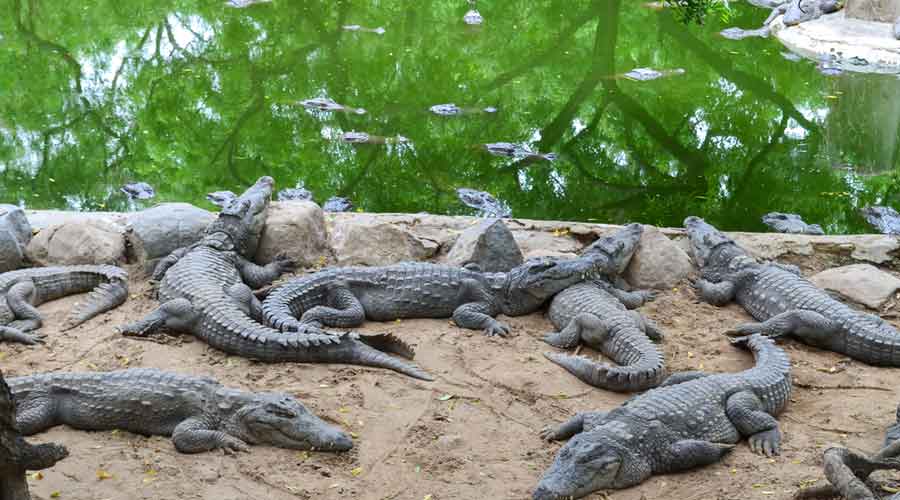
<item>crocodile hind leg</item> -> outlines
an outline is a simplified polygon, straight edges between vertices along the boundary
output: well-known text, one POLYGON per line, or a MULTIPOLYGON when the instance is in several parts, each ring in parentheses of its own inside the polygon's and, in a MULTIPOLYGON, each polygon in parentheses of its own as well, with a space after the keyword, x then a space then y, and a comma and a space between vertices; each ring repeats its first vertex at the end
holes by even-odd
POLYGON ((53 398, 48 394, 31 392, 24 398, 16 403, 16 425, 19 431, 24 435, 32 435, 43 431, 57 425, 56 416, 57 408, 53 398))
POLYGON ((699 371, 683 371, 674 373, 668 376, 658 387, 672 386, 693 380, 705 377, 710 375, 710 373, 699 371))
POLYGON ((702 279, 698 279, 693 285, 702 300, 708 303, 719 306, 724 305, 732 301, 735 296, 735 283, 728 281, 724 281, 715 283, 702 279))
POLYGON ((249 451, 249 446, 240 439, 221 431, 210 429, 209 425, 199 418, 189 418, 178 424, 173 431, 172 440, 177 450, 182 453, 198 453, 221 448, 227 451, 249 451))
POLYGON ((199 317, 189 300, 182 298, 178 298, 166 302, 143 318, 127 325, 120 327, 120 332, 126 336, 146 336, 159 330, 164 327, 179 331, 189 331, 199 317))
POLYGON ((727 335, 736 336, 745 336, 755 334, 760 334, 772 337, 777 337, 792 334, 814 345, 822 345, 827 343, 827 339, 839 330, 840 326, 816 312, 807 310, 790 310, 776 315, 763 322, 742 324, 726 332, 727 335))
POLYGON ((167 271, 192 249, 189 247, 183 247, 175 250, 165 257, 160 260, 155 267, 152 274, 151 279, 157 282, 162 281, 167 271))
POLYGON ((327 301, 328 306, 316 306, 304 312, 299 323, 312 325, 317 327, 322 325, 343 328, 355 327, 363 324, 365 320, 365 311, 362 304, 349 288, 345 282, 337 282, 329 287, 327 301))
POLYGON ((509 327, 505 324, 497 320, 493 316, 495 310, 493 306, 486 302, 472 302, 461 305, 455 309, 452 317, 454 322, 460 327, 474 330, 478 329, 482 329, 487 336, 498 336, 505 337, 509 335, 509 327))
POLYGON ((655 322, 643 314, 637 311, 631 311, 639 329, 647 335, 647 337, 654 341, 658 342, 663 340, 665 336, 664 332, 661 330, 655 322))
POLYGON ((763 410, 763 402, 751 391, 741 391, 730 396, 726 403, 726 415, 741 435, 748 437, 752 452, 770 457, 780 454, 781 434, 777 420, 771 415, 763 410))
POLYGON ((605 289, 619 300, 628 310, 635 309, 655 299, 656 295, 656 292, 649 290, 640 290, 628 291, 612 286, 610 286, 605 289))
POLYGON ((569 439, 577 434, 601 424, 607 417, 607 412, 584 412, 577 414, 566 422, 556 426, 545 426, 539 433, 542 438, 548 441, 557 441, 569 439))
POLYGON ((226 290, 226 294, 231 297, 242 311, 256 321, 262 322, 262 304, 254 294, 250 287, 243 283, 236 283, 226 290))
POLYGON ((580 340, 584 339, 588 343, 593 346, 598 346, 604 341, 608 331, 606 324, 595 315, 588 313, 581 313, 570 320, 566 327, 558 332, 553 332, 546 334, 543 338, 544 342, 559 348, 571 348, 577 346, 580 340))
POLYGON ((35 296, 35 287, 33 281, 24 281, 15 284, 9 290, 6 295, 7 304, 15 319, 0 330, 0 338, 6 340, 28 344, 42 343, 44 335, 37 333, 27 333, 39 329, 42 325, 43 317, 32 304, 35 296))

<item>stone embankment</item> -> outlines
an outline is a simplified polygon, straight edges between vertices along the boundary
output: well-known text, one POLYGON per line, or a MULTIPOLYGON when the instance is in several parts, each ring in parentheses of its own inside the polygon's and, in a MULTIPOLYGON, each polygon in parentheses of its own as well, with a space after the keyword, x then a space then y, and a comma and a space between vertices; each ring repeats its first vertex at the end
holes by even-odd
MULTIPOLYGON (((317 204, 305 201, 273 202, 257 253, 257 260, 264 264, 283 252, 296 260, 302 268, 314 269, 328 265, 384 265, 404 261, 427 261, 459 264, 474 263, 490 270, 496 262, 513 263, 536 256, 573 256, 603 233, 620 226, 575 222, 504 219, 498 222, 510 231, 498 231, 497 223, 474 217, 412 214, 324 213, 317 204), (522 253, 509 253, 509 233, 522 253)), ((171 251, 196 241, 215 214, 188 204, 172 202, 134 213, 93 212, 89 213, 35 210, 24 211, 35 235, 30 239, 19 237, 26 257, 36 265, 98 264, 102 263, 128 265, 137 276, 150 271, 157 260, 171 251)), ((729 234, 759 259, 775 259, 797 265, 823 287, 866 307, 879 310, 892 300, 900 281, 884 270, 892 270, 900 253, 900 238, 884 235, 828 235, 824 236, 738 232, 729 234)), ((695 272, 684 231, 677 228, 648 228, 625 277, 636 287, 669 288, 695 272)), ((21 217, 15 217, 16 225, 21 233, 21 217)))

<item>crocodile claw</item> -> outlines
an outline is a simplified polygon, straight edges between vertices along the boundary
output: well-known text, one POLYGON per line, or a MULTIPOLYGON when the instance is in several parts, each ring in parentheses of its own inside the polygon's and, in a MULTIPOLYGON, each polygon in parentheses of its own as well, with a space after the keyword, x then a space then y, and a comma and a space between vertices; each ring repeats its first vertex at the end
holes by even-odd
POLYGON ((488 336, 496 336, 505 337, 509 336, 510 329, 509 326, 499 322, 497 322, 486 328, 484 333, 488 336))
POLYGON ((777 428, 756 433, 749 437, 749 445, 754 453, 768 457, 776 456, 780 454, 780 449, 781 433, 777 428))
POLYGON ((539 432, 539 436, 544 440, 548 441, 552 441, 556 440, 556 427, 551 425, 552 426, 546 426, 542 428, 539 432))

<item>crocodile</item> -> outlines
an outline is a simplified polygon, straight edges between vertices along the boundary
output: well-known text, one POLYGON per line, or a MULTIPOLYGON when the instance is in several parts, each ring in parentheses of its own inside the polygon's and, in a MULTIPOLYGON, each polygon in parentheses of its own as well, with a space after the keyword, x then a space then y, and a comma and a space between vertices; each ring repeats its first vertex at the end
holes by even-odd
POLYGON ((339 104, 328 98, 310 98, 312 99, 301 100, 296 103, 307 109, 328 112, 343 112, 361 115, 366 114, 366 110, 362 108, 356 108, 339 104))
POLYGON ((478 216, 492 218, 511 218, 512 212, 507 203, 494 197, 489 193, 468 188, 457 188, 456 192, 459 200, 468 207, 478 210, 478 216))
POLYGON ((883 234, 896 235, 900 235, 900 215, 897 211, 890 207, 884 206, 865 206, 860 212, 867 222, 883 234))
POLYGON ((751 37, 767 38, 770 34, 773 23, 779 16, 783 16, 782 21, 785 26, 794 26, 801 23, 817 19, 823 15, 836 12, 844 6, 839 0, 796 0, 782 3, 773 6, 770 14, 760 28, 750 30, 734 27, 726 29, 720 32, 723 37, 733 40, 738 40, 751 37))
POLYGON ((525 145, 505 142, 498 142, 496 143, 486 143, 483 146, 487 152, 493 155, 514 158, 520 160, 543 161, 555 161, 559 156, 555 153, 542 153, 533 151, 525 145))
POLYGON ((898 17, 895 21, 894 25, 893 26, 893 35, 896 39, 900 40, 900 17, 898 17))
POLYGON ((533 500, 580 498, 600 489, 625 488, 641 483, 652 475, 682 471, 714 463, 731 450, 742 437, 748 437, 752 452, 772 457, 780 452, 781 434, 776 417, 787 405, 791 394, 790 360, 784 351, 775 345, 773 340, 759 334, 733 339, 731 343, 751 350, 756 358, 756 366, 743 372, 714 374, 699 372, 684 372, 673 374, 658 387, 629 400, 623 405, 608 412, 601 411, 580 413, 562 425, 543 428, 540 435, 547 440, 569 440, 560 450, 533 493, 533 500))
POLYGON ((248 444, 262 444, 297 450, 344 451, 352 449, 352 441, 345 433, 309 412, 304 405, 288 394, 247 392, 226 387, 211 378, 190 376, 153 369, 140 368, 108 372, 50 373, 11 378, 8 382, 17 403, 16 425, 24 435, 32 435, 58 425, 64 425, 83 430, 123 430, 143 435, 171 436, 176 449, 183 453, 196 453, 219 449, 230 451, 249 451, 248 444))
POLYGON ((127 195, 131 199, 135 199, 144 200, 152 198, 156 195, 154 188, 149 183, 144 182, 127 183, 121 187, 120 191, 127 195))
POLYGON ((786 213, 772 212, 762 216, 762 222, 776 231, 782 233, 817 235, 824 235, 824 231, 819 224, 807 224, 799 215, 786 213))
POLYGON ((896 441, 900 441, 900 406, 897 407, 896 414, 896 422, 887 428, 884 443, 885 447, 896 441))
POLYGON ((772 336, 793 335, 805 343, 840 353, 869 364, 883 366, 900 366, 900 332, 878 316, 855 310, 836 300, 804 278, 796 267, 775 263, 758 263, 732 240, 698 217, 688 217, 685 222, 695 260, 701 268, 701 278, 694 284, 702 299, 716 305, 723 305, 734 300, 760 323, 750 323, 738 326, 728 332, 736 336, 757 333, 772 336))
POLYGON ((470 329, 482 329, 489 336, 508 336, 510 327, 494 318, 500 313, 510 316, 518 316, 535 312, 554 294, 583 279, 593 271, 595 259, 587 258, 571 259, 540 258, 529 260, 506 273, 485 273, 471 268, 425 263, 402 263, 388 266, 332 268, 289 281, 271 292, 262 304, 265 323, 286 332, 305 332, 310 327, 317 329, 326 326, 346 328, 361 325, 365 319, 384 321, 406 318, 452 318, 456 325, 470 329))
MULTIPOLYGON (((459 327, 483 330, 489 336, 507 336, 510 328, 494 318, 499 314, 518 316, 535 312, 553 295, 595 274, 616 274, 623 268, 622 260, 630 259, 629 246, 622 241, 609 241, 600 239, 585 250, 581 257, 569 259, 543 257, 531 259, 505 273, 484 273, 473 268, 424 263, 402 263, 388 266, 331 268, 289 281, 271 292, 262 304, 265 323, 283 331, 296 332, 328 326, 348 328, 361 325, 365 320, 385 321, 403 318, 440 318, 451 317, 459 327)), ((641 225, 632 223, 623 233, 635 241, 630 246, 631 250, 640 237, 641 225)))
POLYGON ((386 354, 390 352, 409 358, 413 357, 412 348, 390 335, 338 335, 323 330, 286 334, 261 324, 261 304, 250 289, 264 287, 294 265, 290 260, 280 256, 265 266, 259 266, 249 261, 247 257, 254 254, 262 231, 274 183, 271 177, 263 177, 221 212, 205 231, 203 238, 192 246, 177 250, 160 262, 154 272, 154 279, 159 282, 158 295, 163 304, 143 318, 120 328, 124 335, 145 336, 164 327, 178 331, 190 332, 213 347, 229 353, 268 362, 292 361, 298 362, 345 363, 387 368, 424 380, 431 380, 430 376, 415 366, 405 363, 386 354))
POLYGON ((0 340, 31 344, 43 342, 44 336, 34 331, 41 327, 44 318, 34 306, 70 295, 89 292, 87 299, 77 305, 67 318, 63 329, 73 328, 104 312, 111 310, 124 302, 128 296, 127 272, 121 268, 109 265, 77 265, 31 268, 21 269, 0 274, 0 340))

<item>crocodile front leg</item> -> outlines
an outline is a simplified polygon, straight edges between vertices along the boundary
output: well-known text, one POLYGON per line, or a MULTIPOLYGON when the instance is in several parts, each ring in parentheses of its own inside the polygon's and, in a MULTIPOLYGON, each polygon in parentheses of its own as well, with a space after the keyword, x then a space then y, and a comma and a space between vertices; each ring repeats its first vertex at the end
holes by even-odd
POLYGON ((20 331, 25 332, 38 329, 42 326, 43 317, 40 313, 33 305, 35 294, 35 284, 30 280, 17 283, 10 288, 6 296, 7 303, 16 320, 10 324, 10 327, 20 331))
POLYGON ((175 250, 165 257, 160 260, 155 267, 151 277, 152 280, 159 282, 163 279, 167 271, 191 250, 192 247, 183 247, 175 250))
POLYGON ((502 337, 508 336, 510 330, 508 326, 492 317, 496 312, 495 308, 491 304, 484 302, 472 302, 461 305, 455 309, 452 317, 454 322, 461 327, 471 329, 483 329, 486 335, 490 336, 494 336, 498 335, 502 337))
POLYGON ((607 325, 594 314, 586 313, 582 313, 575 316, 560 332, 552 332, 544 336, 543 340, 547 343, 556 347, 565 349, 575 347, 583 339, 590 345, 595 347, 601 345, 605 338, 608 332, 607 325))
POLYGON ((761 401, 752 391, 741 391, 730 396, 726 403, 726 415, 742 436, 748 437, 751 450, 755 453, 771 457, 779 454, 782 436, 777 420, 771 415, 765 412, 761 401))
POLYGON ((545 426, 539 433, 540 437, 548 441, 559 441, 568 439, 584 431, 601 424, 607 418, 608 412, 584 412, 577 414, 567 421, 557 426, 545 426))
POLYGON ((271 262, 263 266, 260 266, 244 258, 239 256, 236 263, 238 269, 244 282, 254 289, 258 289, 268 285, 283 274, 295 268, 295 262, 288 257, 283 255, 279 255, 271 262))
POLYGON ((140 320, 124 326, 120 327, 120 332, 126 336, 146 336, 164 327, 179 331, 189 331, 200 316, 189 301, 183 298, 178 298, 166 302, 140 320))
POLYGON ((227 451, 240 451, 249 452, 250 448, 245 442, 224 432, 211 429, 210 425, 199 418, 190 418, 180 423, 175 429, 172 435, 172 440, 177 450, 183 453, 198 453, 221 448, 227 451))
POLYGON ((250 287, 243 283, 236 283, 226 290, 226 294, 231 297, 242 311, 256 321, 262 322, 262 304, 254 294, 250 287))
POLYGON ((673 472, 684 471, 698 467, 709 465, 718 461, 727 453, 733 449, 735 445, 729 444, 716 443, 702 440, 691 440, 689 439, 676 442, 669 447, 669 456, 673 459, 668 464, 667 471, 673 472))
POLYGON ((316 306, 304 312, 299 323, 318 327, 323 325, 341 328, 357 327, 363 324, 365 320, 365 311, 363 305, 353 293, 345 282, 337 282, 330 285, 327 293, 326 306, 316 306))
POLYGON ((761 323, 749 323, 740 325, 726 332, 727 335, 738 336, 745 336, 758 333, 766 336, 775 337, 789 334, 793 334, 807 342, 814 345, 826 345, 829 338, 839 331, 840 326, 816 312, 807 310, 791 310, 776 315, 761 323))

